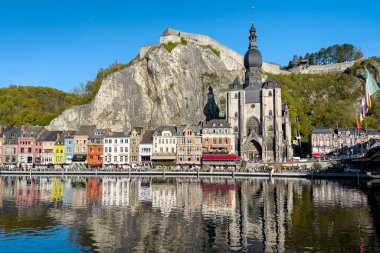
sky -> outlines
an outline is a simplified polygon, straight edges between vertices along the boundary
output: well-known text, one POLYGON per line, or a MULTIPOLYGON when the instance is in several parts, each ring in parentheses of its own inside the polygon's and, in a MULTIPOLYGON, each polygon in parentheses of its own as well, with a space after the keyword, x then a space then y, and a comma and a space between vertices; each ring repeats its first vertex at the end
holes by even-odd
POLYGON ((337 0, 300 1, 278 0, 267 1, 229 0, 155 1, 151 0, 139 1, 94 0, 90 1, 68 0, 55 1, 29 0, 8 1, 2 0, 0 4, 0 87, 7 87, 12 84, 22 86, 47 86, 70 92, 74 87, 93 79, 100 68, 105 68, 114 62, 127 63, 138 54, 140 46, 159 42, 159 37, 167 27, 178 29, 187 32, 207 35, 222 43, 241 54, 246 52, 248 45, 248 32, 253 19, 258 33, 258 44, 264 60, 286 66, 294 54, 303 55, 307 52, 315 52, 322 48, 335 44, 350 43, 363 50, 365 57, 380 56, 380 0, 345 1, 337 0))

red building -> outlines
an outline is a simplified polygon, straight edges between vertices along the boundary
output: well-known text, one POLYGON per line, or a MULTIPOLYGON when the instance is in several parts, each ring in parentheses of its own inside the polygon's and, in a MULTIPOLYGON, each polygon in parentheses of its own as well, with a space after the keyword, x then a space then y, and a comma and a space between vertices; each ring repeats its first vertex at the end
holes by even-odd
POLYGON ((103 163, 103 147, 104 135, 106 134, 106 130, 104 129, 94 129, 92 134, 89 138, 89 139, 87 147, 87 163, 89 166, 96 167, 101 167, 103 163))

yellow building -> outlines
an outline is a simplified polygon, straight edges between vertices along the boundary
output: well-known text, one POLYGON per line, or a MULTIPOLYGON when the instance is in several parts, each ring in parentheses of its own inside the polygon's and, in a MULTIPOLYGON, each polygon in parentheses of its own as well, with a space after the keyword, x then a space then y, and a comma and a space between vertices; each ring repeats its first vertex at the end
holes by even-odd
POLYGON ((64 153, 65 148, 64 143, 64 137, 63 135, 55 142, 54 146, 53 157, 53 162, 55 165, 64 164, 65 160, 64 153))

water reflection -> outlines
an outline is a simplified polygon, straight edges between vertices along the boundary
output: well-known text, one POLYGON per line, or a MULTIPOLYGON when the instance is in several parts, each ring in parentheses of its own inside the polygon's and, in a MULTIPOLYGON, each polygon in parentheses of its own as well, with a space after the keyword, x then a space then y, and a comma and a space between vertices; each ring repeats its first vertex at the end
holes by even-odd
POLYGON ((57 238, 61 238, 58 250, 66 251, 70 250, 110 252, 114 251, 157 252, 250 251, 264 252, 305 251, 332 252, 341 251, 357 251, 377 252, 379 248, 378 231, 378 218, 374 215, 379 213, 379 186, 375 183, 370 186, 364 183, 358 187, 349 182, 320 181, 311 181, 303 179, 236 179, 214 178, 203 179, 189 178, 157 178, 97 177, 93 178, 69 177, 0 177, 0 246, 0 251, 5 249, 17 251, 14 241, 21 240, 18 235, 26 236, 31 244, 39 245, 38 252, 53 246, 48 243, 40 245, 40 238, 49 238, 57 246, 57 238))

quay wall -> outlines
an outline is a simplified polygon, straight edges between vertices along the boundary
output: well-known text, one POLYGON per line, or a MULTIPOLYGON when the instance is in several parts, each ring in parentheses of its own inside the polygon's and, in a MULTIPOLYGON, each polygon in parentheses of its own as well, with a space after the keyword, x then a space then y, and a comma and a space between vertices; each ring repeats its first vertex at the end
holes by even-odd
POLYGON ((299 178, 322 179, 340 179, 365 180, 380 179, 380 175, 371 175, 364 173, 356 174, 358 173, 315 173, 283 172, 279 173, 259 172, 212 172, 190 171, 0 171, 0 176, 129 176, 143 176, 176 177, 180 176, 189 177, 221 177, 244 178, 262 177, 267 178, 299 178))

